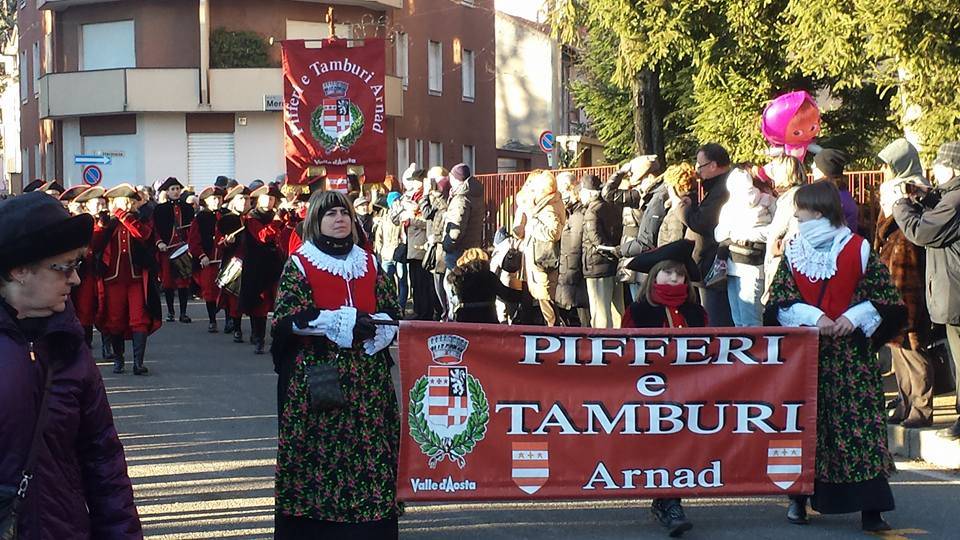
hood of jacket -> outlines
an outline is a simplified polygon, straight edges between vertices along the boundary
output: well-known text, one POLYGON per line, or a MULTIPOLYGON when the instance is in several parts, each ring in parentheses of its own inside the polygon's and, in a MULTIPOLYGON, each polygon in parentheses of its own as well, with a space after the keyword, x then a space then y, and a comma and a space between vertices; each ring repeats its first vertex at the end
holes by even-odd
POLYGON ((466 196, 470 198, 483 196, 483 186, 475 177, 471 176, 455 187, 451 187, 450 194, 450 198, 457 196, 466 196))
POLYGON ((894 180, 901 180, 923 185, 930 185, 925 177, 919 154, 915 147, 904 138, 899 138, 888 145, 878 153, 878 157, 891 168, 895 175, 894 180))

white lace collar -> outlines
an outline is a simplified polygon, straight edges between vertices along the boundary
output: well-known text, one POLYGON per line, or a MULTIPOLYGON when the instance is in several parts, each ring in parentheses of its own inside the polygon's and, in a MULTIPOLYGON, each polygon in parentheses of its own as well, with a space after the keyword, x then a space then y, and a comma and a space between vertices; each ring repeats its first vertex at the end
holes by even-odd
POLYGON ((814 282, 831 278, 837 273, 837 258, 842 250, 853 236, 849 228, 843 227, 837 230, 829 250, 818 251, 810 241, 802 235, 798 233, 790 239, 784 252, 792 268, 814 282))
POLYGON ((308 261, 316 268, 342 278, 348 281, 354 280, 365 276, 367 272, 367 252, 355 244, 344 259, 334 257, 323 252, 309 241, 303 243, 296 252, 308 261))

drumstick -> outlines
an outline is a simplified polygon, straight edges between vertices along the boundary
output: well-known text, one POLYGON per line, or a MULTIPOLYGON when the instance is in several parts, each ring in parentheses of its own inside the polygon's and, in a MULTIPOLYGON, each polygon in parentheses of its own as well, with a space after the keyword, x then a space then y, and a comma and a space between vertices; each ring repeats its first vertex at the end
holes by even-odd
POLYGON ((214 264, 218 264, 222 263, 222 260, 210 260, 209 262, 208 260, 208 265, 214 264))
POLYGON ((244 231, 244 227, 242 225, 240 228, 233 232, 226 235, 225 238, 231 238, 236 235, 243 231, 244 231))

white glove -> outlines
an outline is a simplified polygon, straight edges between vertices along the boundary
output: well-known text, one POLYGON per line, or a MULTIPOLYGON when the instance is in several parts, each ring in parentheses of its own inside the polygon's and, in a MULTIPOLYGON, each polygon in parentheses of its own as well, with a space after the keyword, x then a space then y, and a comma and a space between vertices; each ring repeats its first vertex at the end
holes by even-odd
POLYGON ((326 310, 321 312, 317 318, 309 322, 307 328, 303 329, 294 326, 293 332, 297 335, 316 336, 325 336, 341 348, 351 348, 353 344, 353 330, 356 323, 357 312, 356 308, 344 306, 337 310, 326 310))
MULTIPOLYGON (((389 346, 393 342, 397 335, 399 330, 398 326, 377 325, 376 334, 373 338, 364 341, 363 346, 366 354, 371 355, 381 351, 389 346)), ((393 320, 387 314, 381 313, 371 314, 371 317, 376 320, 393 320)))
POLYGON ((417 169, 417 163, 411 163, 406 170, 402 173, 401 177, 401 181, 406 181, 411 179, 413 174, 417 169))

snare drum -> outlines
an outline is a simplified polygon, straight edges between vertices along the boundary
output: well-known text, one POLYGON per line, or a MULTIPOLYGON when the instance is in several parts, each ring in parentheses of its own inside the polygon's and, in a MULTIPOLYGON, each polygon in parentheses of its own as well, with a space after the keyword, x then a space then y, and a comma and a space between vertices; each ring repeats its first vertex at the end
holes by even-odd
POLYGON ((221 269, 216 280, 216 284, 223 290, 237 297, 240 297, 241 279, 243 264, 241 259, 233 256, 221 269))
POLYGON ((171 270, 178 279, 186 280, 192 278, 193 266, 192 257, 189 252, 189 245, 184 244, 171 253, 169 257, 170 261, 171 270))

